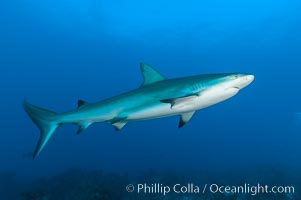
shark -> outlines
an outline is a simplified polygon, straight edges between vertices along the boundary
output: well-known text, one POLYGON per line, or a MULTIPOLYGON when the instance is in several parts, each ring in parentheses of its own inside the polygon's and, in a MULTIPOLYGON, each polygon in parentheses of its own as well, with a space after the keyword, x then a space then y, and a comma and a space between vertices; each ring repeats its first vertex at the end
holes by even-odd
POLYGON ((25 100, 23 104, 24 110, 40 130, 40 136, 37 144, 32 156, 34 160, 41 152, 58 127, 64 124, 75 124, 79 126, 77 134, 79 134, 95 122, 105 122, 112 125, 118 131, 122 129, 127 123, 142 120, 146 120, 177 115, 180 117, 178 127, 181 128, 192 118, 196 111, 216 104, 224 101, 234 96, 244 88, 253 82, 254 78, 253 74, 235 73, 207 74, 198 75, 186 77, 169 79, 150 66, 144 63, 140 63, 140 67, 143 79, 143 83, 138 88, 122 94, 94 103, 89 103, 83 100, 78 100, 78 107, 73 110, 61 113, 57 113, 34 105, 29 103, 25 100))

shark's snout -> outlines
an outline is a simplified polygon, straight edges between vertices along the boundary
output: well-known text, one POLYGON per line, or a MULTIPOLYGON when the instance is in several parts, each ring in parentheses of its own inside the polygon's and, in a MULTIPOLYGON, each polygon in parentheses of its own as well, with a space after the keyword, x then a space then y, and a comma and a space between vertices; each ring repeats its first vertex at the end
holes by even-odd
POLYGON ((244 87, 248 86, 250 84, 254 81, 255 77, 254 75, 247 75, 243 77, 244 79, 244 83, 245 81, 244 86, 244 87))
POLYGON ((243 75, 238 78, 234 82, 233 88, 236 88, 240 90, 244 88, 253 82, 255 78, 255 76, 250 74, 246 74, 248 75, 243 75))
POLYGON ((255 76, 253 75, 246 75, 245 78, 246 81, 250 83, 249 84, 253 82, 255 78, 255 76))

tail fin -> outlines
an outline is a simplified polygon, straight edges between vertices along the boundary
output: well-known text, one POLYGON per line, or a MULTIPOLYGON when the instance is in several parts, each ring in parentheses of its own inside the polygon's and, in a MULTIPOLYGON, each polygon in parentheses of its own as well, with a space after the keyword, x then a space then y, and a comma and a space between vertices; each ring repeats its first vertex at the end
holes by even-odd
POLYGON ((49 140, 50 138, 58 127, 59 123, 55 121, 57 114, 51 111, 41 108, 38 107, 26 102, 23 102, 23 107, 26 112, 33 122, 37 125, 40 130, 40 137, 37 145, 35 150, 33 154, 33 159, 35 159, 40 153, 49 140))

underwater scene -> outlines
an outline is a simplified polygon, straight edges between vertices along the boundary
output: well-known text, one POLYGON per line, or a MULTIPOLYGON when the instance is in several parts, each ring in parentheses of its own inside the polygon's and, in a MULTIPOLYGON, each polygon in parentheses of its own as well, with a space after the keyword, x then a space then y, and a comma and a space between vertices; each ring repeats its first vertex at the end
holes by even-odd
POLYGON ((257 0, 249 1, 229 0, 154 1, 122 0, 113 1, 97 0, 1 0, 0 5, 0 91, 1 95, 0 114, 1 127, 0 142, 0 200, 162 200, 252 200, 301 200, 301 195, 301 44, 301 2, 297 0, 257 0))

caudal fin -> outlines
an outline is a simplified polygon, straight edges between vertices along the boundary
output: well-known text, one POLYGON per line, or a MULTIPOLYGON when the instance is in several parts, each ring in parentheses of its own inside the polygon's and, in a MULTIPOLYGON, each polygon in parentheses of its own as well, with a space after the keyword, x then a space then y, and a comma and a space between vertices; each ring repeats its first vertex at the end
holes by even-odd
POLYGON ((37 145, 35 150, 33 154, 33 159, 35 159, 40 153, 51 137, 57 128, 58 128, 59 124, 56 120, 57 116, 57 114, 51 111, 41 108, 38 107, 26 102, 23 102, 23 107, 26 112, 33 122, 37 125, 40 130, 40 137, 37 145))

